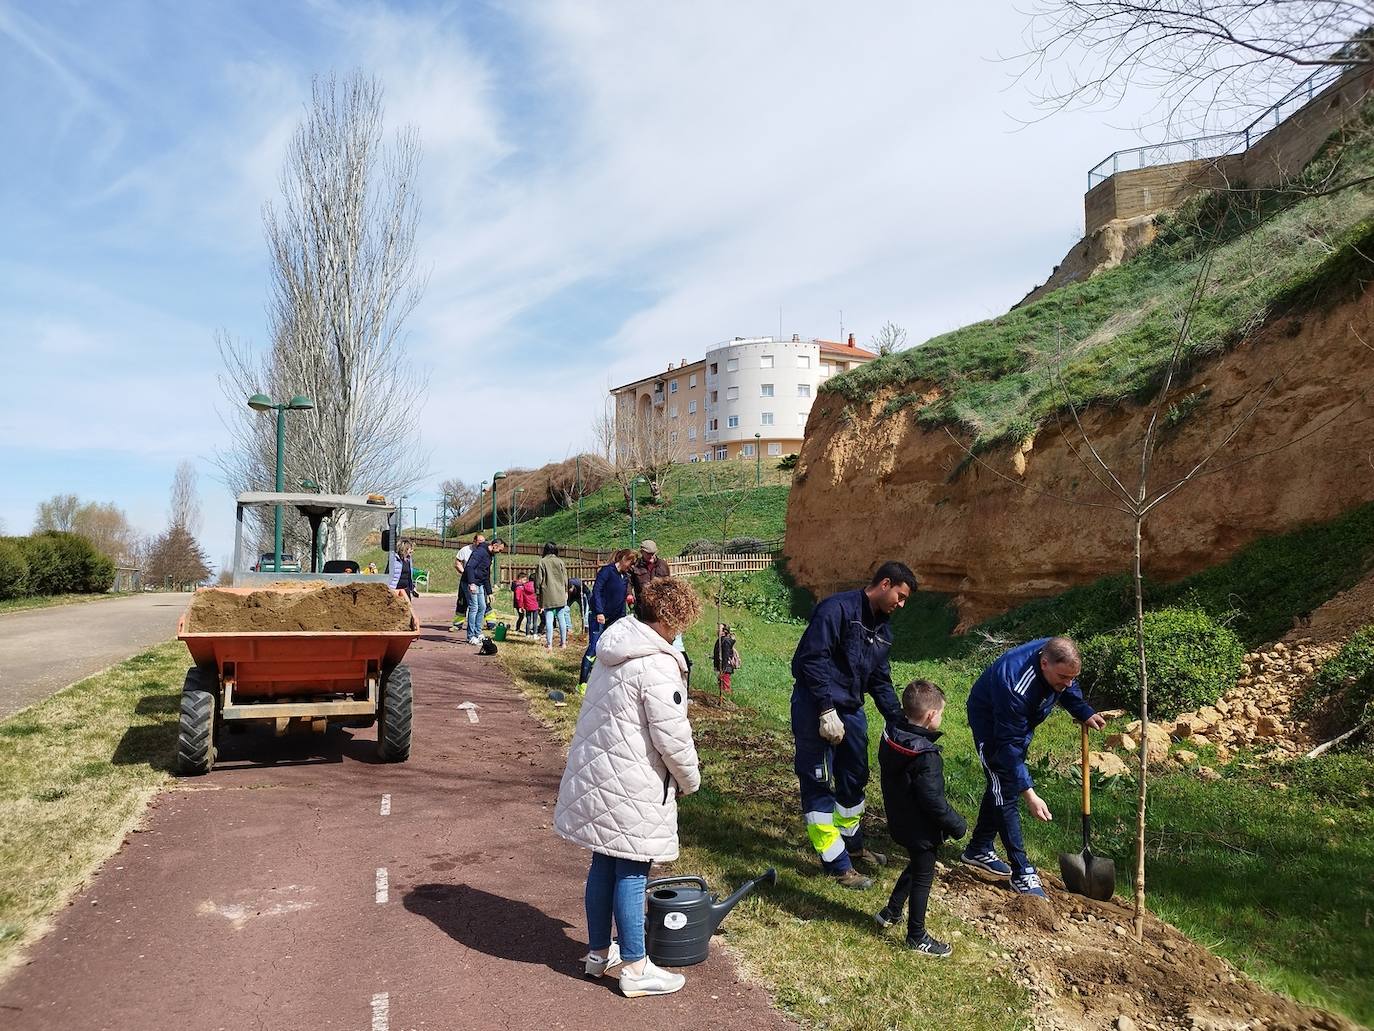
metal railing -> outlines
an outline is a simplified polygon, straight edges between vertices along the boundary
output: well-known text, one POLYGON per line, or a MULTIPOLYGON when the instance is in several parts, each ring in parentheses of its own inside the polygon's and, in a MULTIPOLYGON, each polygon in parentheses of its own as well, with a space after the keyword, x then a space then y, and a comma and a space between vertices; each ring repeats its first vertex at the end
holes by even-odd
POLYGON ((1088 190, 1119 172, 1203 159, 1214 159, 1248 150, 1295 112, 1305 106, 1320 92, 1343 76, 1348 69, 1346 65, 1328 65, 1320 68, 1263 111, 1258 117, 1241 129, 1118 151, 1110 154, 1088 172, 1088 190))

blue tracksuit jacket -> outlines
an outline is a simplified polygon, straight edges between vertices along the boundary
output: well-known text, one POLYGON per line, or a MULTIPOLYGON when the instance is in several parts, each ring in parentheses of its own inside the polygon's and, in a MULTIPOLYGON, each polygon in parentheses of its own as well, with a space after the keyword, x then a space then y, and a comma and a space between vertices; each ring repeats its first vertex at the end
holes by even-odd
POLYGON ((903 715, 892 684, 889 660, 892 637, 889 618, 872 612, 862 589, 833 594, 817 605, 794 653, 792 673, 796 683, 794 694, 805 692, 813 700, 817 713, 832 708, 841 713, 852 713, 863 708, 865 694, 871 694, 886 720, 897 720, 903 715))
POLYGON ((596 614, 605 615, 605 628, 625 615, 628 589, 627 574, 620 572, 612 561, 599 570, 590 596, 588 612, 593 621, 596 614))
POLYGON ((1050 714, 1057 702, 1077 720, 1084 721, 1096 711, 1086 702, 1076 680, 1062 692, 1056 692, 1045 678, 1039 666, 1041 650, 1050 638, 1043 638, 1026 643, 1003 654, 975 682, 967 702, 968 723, 976 745, 988 767, 1017 795, 1034 785, 1025 761, 1034 731, 1050 714))

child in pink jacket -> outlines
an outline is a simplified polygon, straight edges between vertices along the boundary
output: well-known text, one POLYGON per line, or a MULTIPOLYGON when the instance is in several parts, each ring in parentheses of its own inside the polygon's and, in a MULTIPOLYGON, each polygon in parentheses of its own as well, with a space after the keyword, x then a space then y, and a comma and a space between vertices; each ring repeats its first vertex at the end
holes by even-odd
POLYGON ((521 613, 524 617, 524 632, 526 636, 537 635, 539 605, 536 588, 532 579, 527 579, 516 587, 516 598, 521 613))

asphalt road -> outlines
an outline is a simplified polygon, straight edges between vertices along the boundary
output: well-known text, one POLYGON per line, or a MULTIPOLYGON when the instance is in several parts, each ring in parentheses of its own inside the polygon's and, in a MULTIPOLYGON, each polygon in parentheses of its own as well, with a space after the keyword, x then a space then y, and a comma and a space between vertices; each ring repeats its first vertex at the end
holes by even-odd
POLYGON ((0 720, 89 675, 174 636, 177 622, 189 603, 191 594, 151 594, 0 614, 0 720))
POLYGON ((453 1031, 505 1029, 681 1031, 685 1028, 779 1031, 793 1028, 758 986, 742 981, 717 941, 706 963, 686 969, 687 988, 669 998, 626 1000, 611 979, 583 979, 579 959, 586 946, 582 896, 589 854, 560 840, 550 828, 565 752, 533 717, 494 659, 481 658, 446 632, 453 601, 439 596, 416 603, 425 629, 406 657, 416 685, 412 757, 404 764, 377 764, 373 729, 274 738, 269 730, 223 735, 218 765, 207 777, 185 778, 157 798, 140 828, 71 903, 0 989, 0 1025, 8 1031, 224 1031, 303 1029, 453 1031), (476 723, 458 705, 475 703, 476 723))

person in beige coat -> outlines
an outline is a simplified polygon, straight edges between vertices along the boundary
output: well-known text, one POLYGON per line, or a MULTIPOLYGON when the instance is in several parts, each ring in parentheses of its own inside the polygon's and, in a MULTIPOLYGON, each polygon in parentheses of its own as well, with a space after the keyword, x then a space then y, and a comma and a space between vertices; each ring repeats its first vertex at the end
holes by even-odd
POLYGON ((585 893, 590 949, 584 960, 587 976, 599 977, 618 966, 620 988, 627 997, 668 994, 682 988, 685 977, 660 969, 647 958, 644 941, 644 893, 650 863, 678 858, 677 795, 694 793, 700 785, 699 763, 687 714, 686 662, 670 642, 700 618, 701 604, 690 584, 680 579, 655 580, 645 592, 645 621, 630 616, 614 623, 601 637, 560 786, 554 828, 561 837, 593 852, 585 893), (612 916, 619 936, 618 943, 611 939, 612 916))

